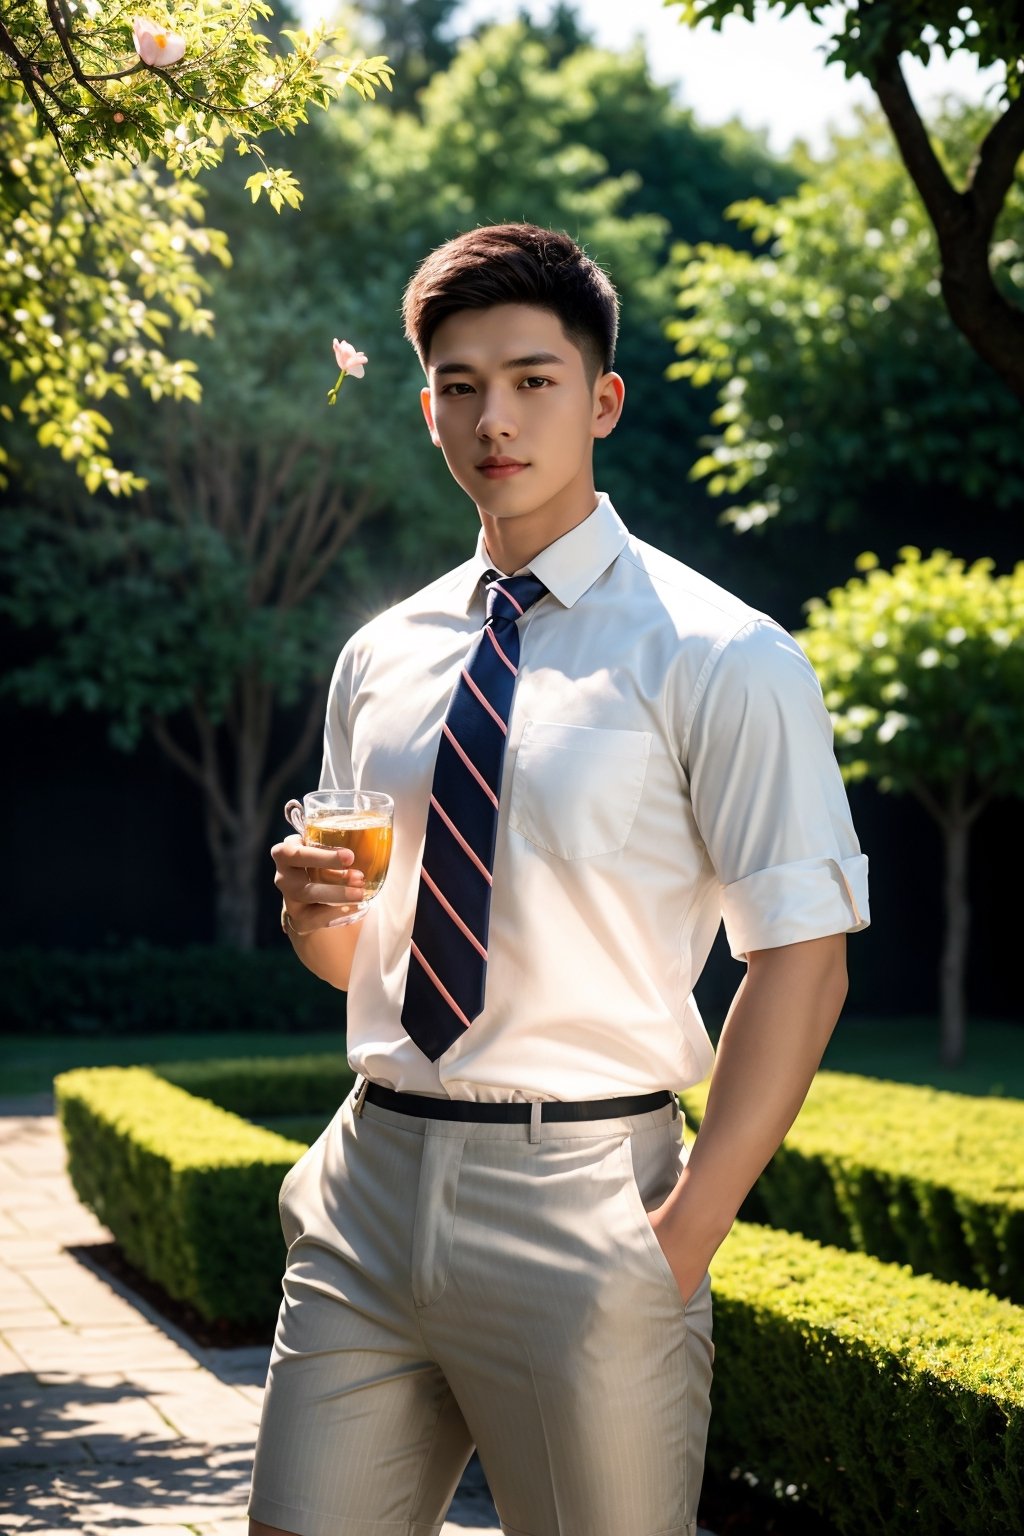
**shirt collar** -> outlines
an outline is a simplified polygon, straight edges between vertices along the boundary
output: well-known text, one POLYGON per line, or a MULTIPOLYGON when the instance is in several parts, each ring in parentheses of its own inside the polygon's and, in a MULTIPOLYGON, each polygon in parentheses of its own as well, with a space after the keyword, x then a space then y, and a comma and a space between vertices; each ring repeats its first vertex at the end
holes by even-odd
MULTIPOLYGON (((628 532, 606 493, 600 493, 597 506, 586 519, 544 549, 525 567, 541 580, 556 599, 565 607, 572 607, 611 565, 627 542, 628 532)), ((494 568, 488 557, 481 528, 474 557, 467 564, 467 608, 471 603, 484 572, 494 568)))

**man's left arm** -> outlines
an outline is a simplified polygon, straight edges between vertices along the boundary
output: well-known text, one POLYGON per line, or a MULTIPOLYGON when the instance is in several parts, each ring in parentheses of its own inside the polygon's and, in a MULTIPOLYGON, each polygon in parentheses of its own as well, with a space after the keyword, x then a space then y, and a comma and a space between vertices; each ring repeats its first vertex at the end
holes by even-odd
POLYGON ((747 971, 736 992, 720 1036, 704 1116, 690 1155, 672 1193, 650 1217, 685 1300, 694 1294, 713 1255, 730 1230, 742 1202, 784 1138, 802 1106, 844 1002, 847 990, 846 933, 748 952, 747 971))

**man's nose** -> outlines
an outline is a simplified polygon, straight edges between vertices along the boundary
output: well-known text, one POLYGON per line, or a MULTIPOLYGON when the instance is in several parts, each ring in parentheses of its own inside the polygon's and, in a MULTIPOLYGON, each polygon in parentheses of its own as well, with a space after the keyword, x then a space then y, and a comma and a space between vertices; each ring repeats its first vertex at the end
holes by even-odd
POLYGON ((489 393, 483 401, 477 427, 477 436, 481 438, 511 440, 517 436, 517 428, 513 414, 506 399, 498 393, 489 393))

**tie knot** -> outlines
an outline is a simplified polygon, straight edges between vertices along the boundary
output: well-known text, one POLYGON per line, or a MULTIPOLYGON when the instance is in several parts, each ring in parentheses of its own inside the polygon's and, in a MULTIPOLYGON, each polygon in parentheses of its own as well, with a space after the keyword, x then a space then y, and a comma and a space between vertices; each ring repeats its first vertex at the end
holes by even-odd
POLYGON ((483 579, 487 582, 487 620, 515 621, 548 591, 542 581, 531 573, 510 577, 499 576, 494 572, 488 572, 483 579))

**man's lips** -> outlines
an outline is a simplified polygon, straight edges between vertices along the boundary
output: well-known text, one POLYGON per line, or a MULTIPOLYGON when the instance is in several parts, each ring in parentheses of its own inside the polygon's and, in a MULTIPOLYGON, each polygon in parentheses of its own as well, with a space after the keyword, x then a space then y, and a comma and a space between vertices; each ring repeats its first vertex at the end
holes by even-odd
POLYGON ((480 462, 476 467, 487 477, 493 479, 509 477, 528 467, 524 462, 505 457, 494 456, 480 462))

